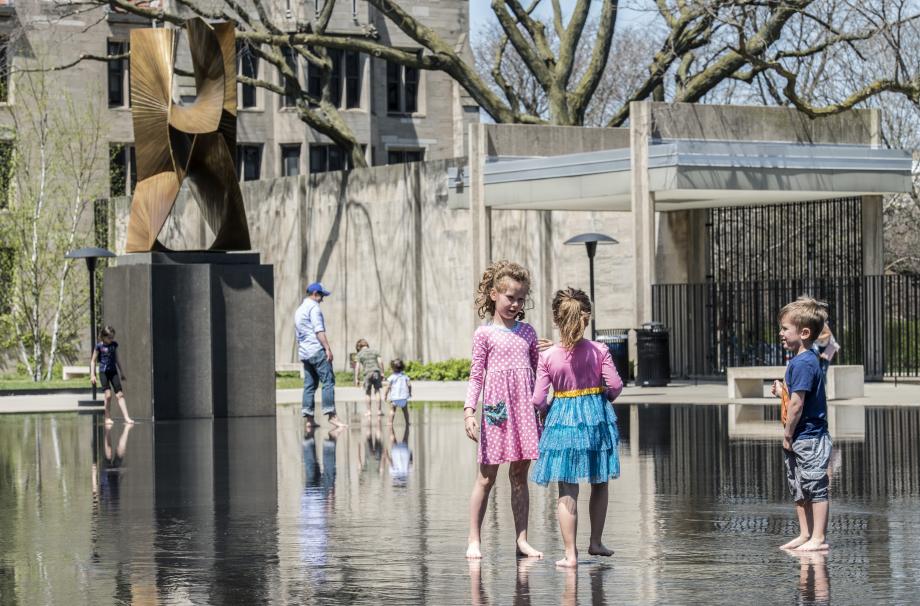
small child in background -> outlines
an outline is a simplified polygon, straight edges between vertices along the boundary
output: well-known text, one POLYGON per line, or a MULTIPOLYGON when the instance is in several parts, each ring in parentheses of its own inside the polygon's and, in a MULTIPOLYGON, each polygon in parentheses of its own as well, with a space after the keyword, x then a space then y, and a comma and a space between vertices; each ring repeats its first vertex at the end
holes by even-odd
POLYGON ((780 335, 784 347, 795 355, 786 366, 785 383, 775 381, 772 388, 773 395, 782 395, 784 387, 788 389, 788 406, 784 428, 783 450, 784 464, 788 484, 793 497, 800 530, 799 536, 781 546, 782 549, 794 549, 798 551, 821 551, 829 549, 825 537, 829 508, 829 480, 828 469, 832 452, 832 441, 828 431, 825 383, 817 351, 814 347, 815 336, 820 335, 827 320, 827 304, 808 297, 801 297, 796 301, 787 305, 778 314, 781 326, 780 335))
POLYGON ((101 386, 104 391, 104 419, 106 425, 110 425, 114 422, 111 417, 110 406, 113 393, 117 399, 125 424, 134 424, 127 410, 121 382, 126 379, 118 361, 117 353, 118 343, 114 341, 115 331, 113 327, 107 326, 99 332, 99 341, 94 345, 90 366, 90 379, 92 384, 96 385, 98 381, 97 376, 101 379, 101 386), (99 374, 97 375, 97 360, 99 365, 99 374))
POLYGON ((370 417, 372 413, 372 393, 376 395, 376 416, 382 416, 381 390, 382 384, 382 361, 378 351, 369 347, 368 342, 363 338, 356 341, 356 361, 354 369, 354 381, 357 386, 362 369, 364 373, 364 386, 367 409, 364 416, 370 417))
POLYGON ((397 407, 401 408, 406 425, 409 425, 408 402, 412 392, 411 384, 408 376, 404 372, 404 364, 402 360, 398 358, 391 361, 391 368, 393 372, 387 379, 384 397, 391 402, 391 408, 388 421, 388 425, 393 425, 397 407))
POLYGON ((835 339, 829 323, 825 323, 824 328, 814 343, 814 347, 819 356, 820 367, 826 379, 829 366, 836 353, 840 350, 840 346, 835 339))

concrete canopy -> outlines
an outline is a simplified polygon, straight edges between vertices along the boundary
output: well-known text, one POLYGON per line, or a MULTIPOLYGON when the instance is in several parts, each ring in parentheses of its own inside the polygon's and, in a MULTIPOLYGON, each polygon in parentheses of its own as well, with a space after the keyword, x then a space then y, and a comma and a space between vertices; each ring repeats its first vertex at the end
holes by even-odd
MULTIPOLYGON (((763 204, 808 201, 847 196, 878 195, 907 192, 911 189, 912 158, 909 152, 861 145, 695 140, 649 141, 648 150, 648 184, 655 201, 655 210, 662 211, 750 204, 763 204)), ((485 205, 494 210, 630 211, 632 198, 631 148, 620 148, 590 152, 527 158, 489 157, 484 166, 485 205)), ((451 185, 457 186, 461 177, 468 186, 468 176, 455 171, 449 176, 451 185)))

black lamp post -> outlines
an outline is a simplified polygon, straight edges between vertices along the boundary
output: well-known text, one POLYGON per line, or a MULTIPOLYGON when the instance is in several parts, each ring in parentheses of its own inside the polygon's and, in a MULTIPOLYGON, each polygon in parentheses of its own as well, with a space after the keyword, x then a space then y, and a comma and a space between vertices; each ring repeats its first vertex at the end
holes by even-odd
MULTIPOLYGON (((602 234, 594 233, 586 233, 575 236, 564 242, 567 245, 576 245, 581 243, 585 244, 589 262, 589 273, 590 295, 592 306, 596 307, 595 300, 594 273, 594 258, 598 244, 616 244, 619 242, 611 237, 602 234)), ((596 326, 595 322, 596 314, 596 309, 591 313, 591 336, 592 340, 596 340, 596 326)))
MULTIPOLYGON (((90 340, 90 344, 91 350, 95 343, 96 331, 95 304, 95 275, 96 259, 102 257, 115 257, 115 254, 105 249, 90 247, 69 251, 64 257, 74 259, 83 258, 86 262, 89 274, 90 340)), ((79 405, 91 406, 103 404, 97 400, 96 384, 92 384, 92 400, 88 401, 79 401, 79 405)))

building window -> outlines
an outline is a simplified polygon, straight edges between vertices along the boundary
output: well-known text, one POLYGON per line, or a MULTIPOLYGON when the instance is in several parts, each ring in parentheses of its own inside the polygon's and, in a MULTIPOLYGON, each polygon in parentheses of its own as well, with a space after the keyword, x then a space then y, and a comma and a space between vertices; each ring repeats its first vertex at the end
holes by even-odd
MULTIPOLYGON (((353 51, 344 51, 340 49, 328 49, 327 54, 332 65, 329 80, 329 99, 331 104, 340 109, 351 109, 361 107, 362 74, 360 53, 353 51)), ((312 97, 320 98, 322 93, 322 74, 320 68, 310 65, 308 72, 308 92, 312 97)))
POLYGON ((239 178, 243 181, 248 181, 259 180, 261 173, 262 147, 260 144, 242 144, 237 146, 237 158, 239 178))
MULTIPOLYGON (((294 51, 291 47, 282 47, 282 54, 287 65, 296 76, 298 74, 297 63, 297 58, 294 51)), ((285 93, 281 98, 281 108, 291 108, 296 106, 296 99, 295 95, 285 93)), ((279 73, 279 84, 287 90, 287 82, 285 77, 279 73)))
POLYGON ((9 101, 9 66, 11 62, 9 58, 9 40, 6 38, 0 38, 0 103, 5 103, 9 101))
MULTIPOLYGON (((108 79, 108 107, 126 107, 130 105, 129 82, 129 60, 126 58, 121 60, 107 61, 108 79)), ((107 54, 111 56, 124 54, 128 52, 128 42, 124 41, 109 40, 107 44, 107 54)))
MULTIPOLYGON (((237 51, 239 62, 238 72, 243 76, 254 79, 258 78, 258 69, 259 67, 258 58, 248 44, 241 42, 237 42, 237 51)), ((257 104, 257 91, 255 86, 251 84, 241 84, 240 87, 238 107, 243 108, 255 108, 257 104)))
POLYGON ((14 145, 12 141, 0 141, 0 209, 6 209, 9 205, 9 201, 13 170, 13 165, 14 145))
POLYGON ((387 150, 387 164, 397 164, 411 162, 419 162, 424 160, 424 149, 418 148, 420 149, 391 149, 387 150))
POLYGON ((289 144, 281 145, 281 176, 285 177, 300 175, 300 166, 301 144, 289 144))
POLYGON ((339 146, 331 144, 319 144, 310 146, 310 173, 318 173, 330 171, 335 171, 352 168, 352 164, 350 156, 339 146))
POLYGON ((122 144, 112 144, 110 148, 110 196, 131 196, 137 181, 135 150, 134 145, 122 144))
POLYGON ((387 62, 387 112, 392 113, 416 113, 418 109, 419 75, 419 69, 400 65, 396 63, 387 62))

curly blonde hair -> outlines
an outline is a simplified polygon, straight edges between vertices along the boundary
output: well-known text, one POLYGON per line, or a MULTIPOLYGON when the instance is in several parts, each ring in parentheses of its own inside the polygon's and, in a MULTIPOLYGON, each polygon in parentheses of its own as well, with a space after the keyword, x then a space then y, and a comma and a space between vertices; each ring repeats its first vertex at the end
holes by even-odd
MULTIPOLYGON (((511 280, 518 282, 529 290, 531 283, 531 279, 529 271, 519 264, 506 260, 501 260, 490 264, 483 274, 477 289, 475 301, 478 316, 482 319, 495 315, 496 306, 490 295, 493 288, 501 291, 506 281, 511 280)), ((523 320, 525 315, 522 309, 517 316, 517 320, 523 320)))
POLYGON ((591 301, 584 291, 570 287, 556 292, 552 304, 553 319, 559 330, 563 348, 572 349, 577 342, 582 339, 585 329, 590 321, 592 310, 591 301))

